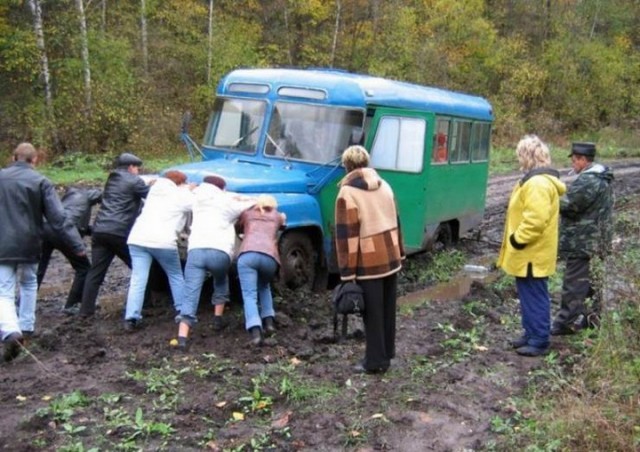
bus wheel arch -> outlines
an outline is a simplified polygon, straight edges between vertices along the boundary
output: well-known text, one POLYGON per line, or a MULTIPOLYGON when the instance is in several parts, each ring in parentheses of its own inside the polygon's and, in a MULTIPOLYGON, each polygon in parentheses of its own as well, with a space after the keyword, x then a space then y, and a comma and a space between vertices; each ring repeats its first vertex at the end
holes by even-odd
POLYGON ((278 285, 282 288, 295 289, 304 288, 313 289, 316 277, 319 271, 318 264, 319 260, 318 249, 320 243, 312 227, 303 229, 296 229, 284 232, 279 241, 279 251, 281 264, 278 285))
POLYGON ((450 248, 454 243, 458 241, 459 237, 459 225, 456 220, 446 221, 447 222, 440 223, 434 235, 433 246, 434 250, 438 251, 450 248))

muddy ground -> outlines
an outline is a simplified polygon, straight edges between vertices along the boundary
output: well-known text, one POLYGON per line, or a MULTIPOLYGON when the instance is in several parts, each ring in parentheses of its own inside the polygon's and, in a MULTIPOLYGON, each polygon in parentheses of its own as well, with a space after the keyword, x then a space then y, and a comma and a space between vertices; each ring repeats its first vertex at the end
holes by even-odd
MULTIPOLYGON (((278 332, 260 348, 248 347, 239 304, 233 304, 226 314, 230 324, 219 334, 210 329, 211 307, 203 304, 189 353, 176 352, 168 344, 176 333, 172 310, 160 303, 146 308, 143 328, 130 334, 123 330, 121 314, 130 272, 120 262, 114 263, 101 290, 99 318, 88 324, 62 314, 61 310, 73 272, 62 256, 56 253, 39 295, 37 334, 26 346, 27 350, 15 362, 0 365, 0 448, 13 451, 50 450, 342 450, 452 451, 493 449, 500 442, 491 428, 491 419, 512 415, 512 398, 523 394, 533 371, 544 366, 544 359, 519 357, 510 348, 507 341, 519 333, 517 303, 512 286, 496 284, 497 273, 492 272, 483 280, 458 275, 451 284, 435 286, 404 273, 401 277, 396 358, 385 375, 355 375, 351 369, 363 354, 362 328, 357 318, 349 320, 349 337, 339 343, 334 340, 329 294, 290 292, 276 298, 278 332)), ((457 244, 457 252, 463 253, 465 262, 489 265, 494 259, 501 236, 506 200, 518 175, 492 178, 488 192, 487 211, 481 230, 457 244)), ((639 193, 638 164, 617 163, 616 195, 620 198, 639 193)), ((433 262, 433 255, 425 254, 411 258, 412 276, 433 262)), ((552 347, 560 359, 572 352, 565 340, 553 338, 552 347)))

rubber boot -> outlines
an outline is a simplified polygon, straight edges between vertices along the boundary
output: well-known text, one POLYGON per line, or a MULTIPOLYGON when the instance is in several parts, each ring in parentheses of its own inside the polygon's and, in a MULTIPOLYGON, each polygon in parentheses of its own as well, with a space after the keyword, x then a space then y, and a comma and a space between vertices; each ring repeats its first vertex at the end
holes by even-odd
POLYGON ((251 328, 250 328, 249 332, 251 336, 250 344, 254 346, 259 346, 261 345, 263 341, 262 332, 261 328, 259 326, 255 326, 251 328))
POLYGON ((270 316, 263 319, 263 324, 266 336, 267 335, 271 335, 276 332, 275 322, 274 321, 274 317, 270 316))

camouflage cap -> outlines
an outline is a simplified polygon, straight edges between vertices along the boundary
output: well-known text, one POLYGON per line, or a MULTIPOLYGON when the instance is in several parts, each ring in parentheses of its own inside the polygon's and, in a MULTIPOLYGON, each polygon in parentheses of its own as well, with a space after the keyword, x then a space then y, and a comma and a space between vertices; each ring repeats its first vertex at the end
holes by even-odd
POLYGON ((595 157, 596 153, 596 147, 594 143, 588 142, 573 142, 572 145, 570 157, 575 154, 578 155, 582 155, 586 156, 595 157))

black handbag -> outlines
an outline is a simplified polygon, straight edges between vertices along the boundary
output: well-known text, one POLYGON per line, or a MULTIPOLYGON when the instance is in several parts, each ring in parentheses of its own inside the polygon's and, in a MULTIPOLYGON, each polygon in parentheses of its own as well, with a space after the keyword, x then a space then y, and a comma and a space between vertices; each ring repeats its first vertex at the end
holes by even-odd
POLYGON ((365 308, 363 289, 355 282, 343 282, 334 288, 332 299, 333 299, 334 311, 337 314, 356 314, 363 315, 365 308))
POLYGON ((333 322, 334 338, 339 342, 346 339, 348 327, 348 315, 353 314, 364 315, 365 307, 363 291, 361 287, 356 282, 344 282, 335 287, 332 294, 333 312, 333 322), (342 314, 342 325, 340 334, 338 334, 338 316, 342 314))

